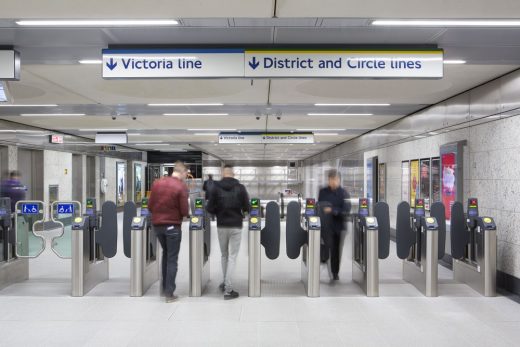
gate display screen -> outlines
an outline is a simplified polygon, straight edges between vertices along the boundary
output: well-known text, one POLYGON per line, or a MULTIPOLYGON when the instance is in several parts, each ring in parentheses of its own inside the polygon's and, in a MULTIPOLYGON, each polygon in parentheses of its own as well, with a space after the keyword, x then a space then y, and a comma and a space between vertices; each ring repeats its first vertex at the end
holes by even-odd
POLYGON ((310 199, 306 199, 305 215, 308 216, 314 216, 316 211, 315 212, 316 207, 316 203, 315 199, 308 198, 310 199))
POLYGON ((478 208, 478 199, 474 198, 470 198, 469 200, 468 198, 468 214, 467 212, 468 217, 476 217, 479 215, 478 208))
POLYGON ((369 215, 369 204, 368 199, 364 198, 360 198, 362 199, 359 199, 359 205, 358 212, 359 216, 363 216, 365 217, 369 215))
POLYGON ((424 216, 425 214, 425 210, 424 199, 416 199, 415 202, 415 207, 414 214, 417 216, 424 216))
POLYGON ((204 206, 203 199, 197 198, 195 201, 195 208, 194 215, 197 216, 203 216, 204 214, 204 206))

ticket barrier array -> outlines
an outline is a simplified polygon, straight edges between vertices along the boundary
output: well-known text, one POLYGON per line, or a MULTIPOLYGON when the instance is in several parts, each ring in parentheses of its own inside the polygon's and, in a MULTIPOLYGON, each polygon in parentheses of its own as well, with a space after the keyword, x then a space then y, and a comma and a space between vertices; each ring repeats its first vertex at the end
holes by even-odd
POLYGON ((425 210, 424 199, 416 199, 412 216, 410 218, 410 205, 406 202, 401 202, 398 206, 397 210, 396 231, 396 244, 398 257, 403 260, 403 279, 413 285, 423 293, 426 297, 434 297, 438 296, 438 260, 444 256, 446 223, 444 212, 444 205, 439 202, 432 204, 430 216, 426 216, 425 210))
POLYGON ((294 259, 298 258, 303 248, 301 278, 305 288, 307 297, 320 297, 320 253, 321 231, 321 222, 317 212, 316 202, 315 199, 306 199, 304 214, 301 213, 301 205, 295 201, 291 201, 287 206, 286 229, 286 248, 287 254, 290 259, 294 259))
POLYGON ((130 297, 142 297, 146 291, 156 282, 160 279, 160 270, 161 248, 158 244, 158 239, 152 229, 151 218, 148 208, 148 199, 143 197, 141 205, 140 215, 138 217, 136 205, 132 202, 127 202, 124 207, 124 218, 123 235, 124 253, 131 260, 130 273, 130 297))
POLYGON ((353 281, 359 285, 368 297, 375 297, 379 296, 379 259, 385 259, 389 256, 390 242, 390 231, 389 208, 385 202, 379 202, 374 205, 374 215, 370 217, 369 200, 365 198, 359 199, 358 211, 356 216, 353 230, 352 271, 353 281))
POLYGON ((16 229, 14 228, 12 214, 10 198, 6 197, 4 198, 0 198, 0 289, 8 286, 28 279, 29 271, 29 264, 27 259, 17 257, 15 252, 16 236, 16 229))
POLYGON ((250 297, 259 297, 261 294, 261 246, 264 246, 266 256, 272 260, 277 259, 279 255, 280 245, 280 209, 277 203, 273 201, 267 202, 265 213, 265 225, 262 229, 261 206, 260 199, 255 198, 250 200, 250 206, 248 226, 248 246, 249 262, 248 270, 249 274, 248 287, 248 293, 250 297))
POLYGON ((451 253, 453 260, 453 269, 454 279, 460 282, 465 283, 484 296, 496 296, 496 268, 497 244, 496 225, 492 217, 484 216, 479 215, 478 198, 469 198, 467 206, 467 213, 465 217, 463 206, 460 202, 456 202, 452 205, 451 212, 451 223, 450 227, 451 247, 451 253))
POLYGON ((209 259, 211 247, 211 222, 208 214, 206 213, 204 200, 201 198, 196 198, 194 202, 193 212, 189 224, 189 245, 190 249, 189 262, 189 295, 192 297, 200 297, 205 289, 210 279, 210 263, 209 259))

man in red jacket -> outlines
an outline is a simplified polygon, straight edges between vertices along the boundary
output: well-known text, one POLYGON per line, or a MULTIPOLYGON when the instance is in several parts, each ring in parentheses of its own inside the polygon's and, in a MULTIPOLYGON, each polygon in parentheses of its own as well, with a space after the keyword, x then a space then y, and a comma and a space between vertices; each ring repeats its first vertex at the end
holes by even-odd
POLYGON ((183 218, 189 215, 188 190, 184 182, 187 175, 187 167, 181 162, 176 162, 172 176, 167 176, 157 180, 153 183, 148 205, 149 209, 152 214, 152 220, 153 228, 161 245, 163 250, 162 261, 162 285, 167 302, 174 302, 178 297, 174 294, 176 287, 175 281, 178 267, 178 258, 182 235, 181 226, 183 218))

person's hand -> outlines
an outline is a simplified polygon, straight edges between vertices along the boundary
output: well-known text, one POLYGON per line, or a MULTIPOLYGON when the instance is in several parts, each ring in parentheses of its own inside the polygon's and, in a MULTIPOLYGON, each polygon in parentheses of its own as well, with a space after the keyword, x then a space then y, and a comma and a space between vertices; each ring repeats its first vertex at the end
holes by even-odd
POLYGON ((332 212, 332 208, 330 207, 324 207, 323 211, 325 212, 323 213, 330 214, 332 212))

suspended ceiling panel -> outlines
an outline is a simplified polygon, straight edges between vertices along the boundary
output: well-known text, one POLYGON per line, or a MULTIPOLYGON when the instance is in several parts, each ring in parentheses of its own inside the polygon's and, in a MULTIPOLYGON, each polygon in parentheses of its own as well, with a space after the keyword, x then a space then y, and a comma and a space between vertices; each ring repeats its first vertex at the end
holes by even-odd
POLYGON ((319 99, 324 102, 337 103, 346 102, 353 103, 357 102, 376 103, 432 104, 471 88, 515 69, 517 66, 503 65, 445 65, 445 74, 443 79, 421 80, 361 80, 345 79, 311 80, 294 79, 290 80, 273 80, 271 86, 271 103, 303 103, 307 100, 314 100, 319 99))
POLYGON ((278 17, 314 17, 389 18, 514 18, 516 14, 520 13, 520 3, 516 0, 498 0, 494 1, 484 0, 431 1, 424 0, 420 1, 414 0, 376 0, 366 1, 344 0, 278 0, 276 12, 278 17))
POLYGON ((103 0, 75 1, 51 0, 3 0, 0 18, 48 18, 52 19, 69 18, 87 19, 92 18, 128 18, 132 19, 151 18, 213 17, 272 17, 274 0, 213 0, 209 1, 159 0, 136 1, 120 0, 107 1, 103 0))

